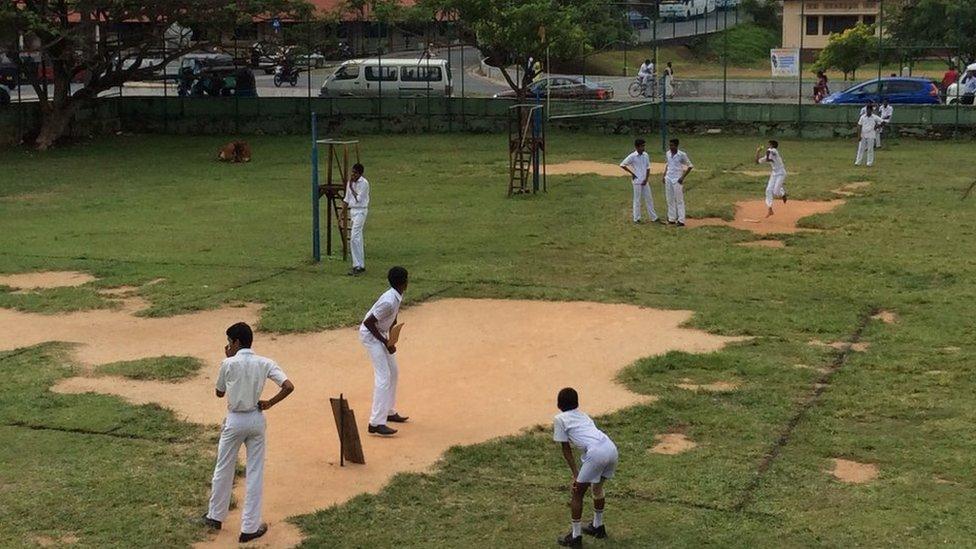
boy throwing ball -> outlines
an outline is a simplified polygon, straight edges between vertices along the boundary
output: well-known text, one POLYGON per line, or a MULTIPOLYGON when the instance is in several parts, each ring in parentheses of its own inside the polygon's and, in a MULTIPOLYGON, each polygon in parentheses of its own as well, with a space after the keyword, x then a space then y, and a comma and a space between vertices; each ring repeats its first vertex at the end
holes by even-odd
POLYGON ((573 476, 571 507, 571 532, 557 539, 559 545, 567 547, 582 547, 582 533, 604 539, 607 535, 603 520, 605 497, 603 487, 604 481, 613 477, 618 461, 618 452, 616 446, 608 436, 597 428, 590 417, 579 410, 578 393, 572 388, 563 388, 557 395, 557 406, 561 412, 554 419, 554 441, 561 443, 562 453, 573 476), (582 527, 581 522, 584 495, 592 484, 593 490, 594 518, 590 524, 582 527), (573 446, 582 450, 581 465, 577 465, 573 452, 573 446))
POLYGON ((769 163, 771 167, 771 174, 766 188, 765 201, 768 210, 767 217, 774 215, 773 206, 773 202, 775 198, 781 198, 785 204, 788 199, 785 187, 785 181, 787 174, 786 168, 778 149, 778 141, 774 140, 769 140, 767 148, 763 151, 764 147, 761 145, 757 148, 755 159, 757 163, 769 163))

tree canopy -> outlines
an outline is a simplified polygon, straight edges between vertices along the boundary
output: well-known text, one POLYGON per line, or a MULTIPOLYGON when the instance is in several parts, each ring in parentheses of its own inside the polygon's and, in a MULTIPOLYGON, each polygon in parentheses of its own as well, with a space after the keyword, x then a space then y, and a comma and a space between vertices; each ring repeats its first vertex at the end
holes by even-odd
POLYGON ((940 54, 948 60, 958 54, 964 64, 976 62, 976 3, 972 0, 903 0, 892 7, 885 17, 884 25, 886 33, 892 40, 893 45, 912 51, 918 52, 925 48, 940 54))
POLYGON ((854 76, 857 68, 868 62, 875 56, 877 40, 874 26, 859 24, 840 33, 830 34, 827 45, 819 54, 815 65, 818 70, 835 69, 843 72, 846 79, 849 74, 854 76))

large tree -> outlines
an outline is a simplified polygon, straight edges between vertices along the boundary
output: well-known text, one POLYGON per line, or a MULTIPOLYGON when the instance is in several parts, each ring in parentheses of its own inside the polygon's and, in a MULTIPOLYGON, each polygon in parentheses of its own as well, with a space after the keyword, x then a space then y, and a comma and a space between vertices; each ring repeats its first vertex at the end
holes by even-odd
POLYGON ((877 40, 873 26, 859 24, 840 33, 833 33, 829 37, 827 46, 819 53, 815 65, 818 70, 825 70, 834 69, 842 71, 846 80, 849 74, 854 77, 857 68, 863 65, 876 56, 876 48, 877 40))
POLYGON ((422 5, 456 22, 462 40, 478 48, 491 65, 499 67, 508 84, 520 97, 524 96, 527 83, 511 74, 509 67, 514 64, 523 65, 530 56, 539 59, 549 55, 553 62, 566 62, 579 60, 588 52, 611 43, 632 32, 627 26, 620 3, 606 0, 422 0, 422 5))
POLYGON ((894 45, 910 52, 942 55, 948 61, 958 55, 965 64, 976 62, 976 0, 903 0, 890 7, 886 6, 887 12, 883 23, 886 34, 890 36, 894 45))
POLYGON ((15 29, 2 46, 18 64, 40 98, 41 124, 34 144, 39 149, 47 149, 64 134, 74 116, 82 106, 95 100, 101 93, 135 79, 146 78, 192 50, 212 45, 199 37, 206 36, 217 42, 239 24, 251 24, 256 19, 279 17, 306 19, 311 16, 311 7, 302 0, 3 0, 0 4, 0 28, 15 29), (19 56, 20 40, 34 53, 32 57, 19 56), (48 78, 54 91, 49 98, 48 78), (39 62, 44 69, 39 71, 33 62, 39 62))

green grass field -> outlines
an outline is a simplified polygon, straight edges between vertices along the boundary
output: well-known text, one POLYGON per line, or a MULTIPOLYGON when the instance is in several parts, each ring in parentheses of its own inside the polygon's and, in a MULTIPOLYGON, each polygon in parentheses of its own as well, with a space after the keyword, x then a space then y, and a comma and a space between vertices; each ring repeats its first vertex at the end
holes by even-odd
MULTIPOLYGON (((621 383, 661 400, 597 419, 622 450, 618 476, 609 485, 606 519, 611 538, 588 546, 640 547, 971 546, 976 457, 972 304, 976 294, 974 197, 962 198, 974 177, 955 167, 972 153, 972 143, 890 141, 872 170, 853 168, 854 141, 781 140, 792 199, 827 199, 842 184, 867 180, 871 185, 834 212, 803 220, 813 231, 783 236, 788 248, 777 250, 734 246, 757 237, 725 226, 680 230, 629 222, 630 182, 591 176, 551 177, 548 195, 506 199, 506 139, 499 135, 402 135, 363 137, 362 149, 374 196, 366 233, 368 274, 355 280, 343 275, 349 266, 336 259, 310 263, 307 146, 305 137, 251 137, 255 161, 247 165, 216 164, 212 157, 226 138, 117 136, 40 154, 18 150, 0 151, 0 274, 39 270, 80 270, 99 278, 81 287, 21 294, 0 287, 0 307, 49 313, 117 306, 97 289, 166 279, 141 289, 156 316, 245 302, 266 304, 260 328, 284 333, 354 325, 382 286, 386 266, 403 263, 414 275, 406 303, 451 296, 601 301, 695 310, 692 325, 718 334, 753 336, 749 341, 706 356, 678 353, 644 359, 624 370, 621 383), (833 457, 878 465, 880 477, 865 485, 841 484, 826 472, 833 457), (700 445, 677 457, 649 454, 654 434, 677 430, 700 445), (694 393, 673 387, 683 377, 706 381, 737 379, 742 388, 725 394, 694 393), (813 340, 870 342, 863 354, 811 346, 813 340), (895 325, 869 319, 880 308, 898 313, 895 325)), ((0 519, 5 547, 68 539, 83 547, 186 546, 206 535, 193 521, 205 508, 217 432, 180 421, 159 406, 133 406, 110 396, 53 394, 47 388, 77 368, 53 332, 52 343, 0 353, 0 519)), ((429 474, 400 474, 383 492, 297 518, 310 547, 395 547, 548 546, 568 527, 567 472, 544 427, 472 447, 453 448, 429 474)), ((765 179, 722 172, 748 166, 759 138, 703 137, 679 136, 697 167, 686 188, 690 216, 732 216, 734 201, 761 197, 765 179)), ((561 133, 550 138, 549 161, 617 161, 629 151, 630 137, 561 133)), ((162 362, 112 364, 115 373, 160 380, 190 375, 199 365, 178 356, 162 362)))

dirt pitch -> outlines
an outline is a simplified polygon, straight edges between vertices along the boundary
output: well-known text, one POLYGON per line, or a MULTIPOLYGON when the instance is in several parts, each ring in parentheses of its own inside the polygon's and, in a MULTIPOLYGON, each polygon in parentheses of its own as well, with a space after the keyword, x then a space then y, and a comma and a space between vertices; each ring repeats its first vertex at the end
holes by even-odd
MULTIPOLYGON (((264 518, 272 526, 261 546, 288 547, 301 541, 300 531, 284 519, 343 502, 359 494, 378 492, 396 473, 428 470, 449 446, 478 443, 552 421, 555 393, 564 386, 584 387, 581 406, 594 416, 655 399, 631 393, 613 380, 619 370, 637 359, 670 351, 711 352, 737 339, 679 327, 691 317, 691 312, 653 310, 628 305, 461 299, 446 299, 404 309, 400 319, 406 323, 399 350, 401 369, 398 409, 412 418, 393 439, 379 439, 365 435, 372 390, 372 371, 354 328, 291 335, 256 334, 255 351, 275 358, 296 384, 295 395, 268 413, 269 441, 265 485, 264 518), (327 399, 342 392, 350 402, 362 433, 367 465, 338 467, 338 441, 327 399), (634 337, 633 325, 647 326, 646 337, 634 337)), ((131 298, 122 309, 68 313, 51 316, 0 309, 0 330, 7 335, 0 348, 13 349, 56 339, 76 343, 74 358, 89 368, 104 363, 166 355, 190 355, 204 360, 209 366, 191 379, 180 383, 140 381, 111 377, 76 377, 63 380, 52 389, 62 393, 94 392, 118 395, 135 404, 157 403, 176 412, 184 420, 217 426, 224 416, 226 402, 213 397, 213 385, 224 342, 224 328, 236 321, 257 322, 260 306, 229 307, 166 318, 146 318, 132 316, 144 303, 131 298)), ((201 546, 235 547, 240 513, 233 509, 221 532, 201 546)), ((236 483, 235 496, 242 502, 242 482, 236 483)), ((265 398, 274 392, 269 385, 265 398)))
POLYGON ((767 210, 764 200, 740 201, 735 204, 735 213, 733 222, 718 218, 686 219, 687 227, 718 226, 727 226, 761 235, 774 234, 790 234, 806 230, 798 227, 799 219, 818 214, 828 213, 845 203, 844 200, 818 201, 798 201, 792 200, 785 204, 779 201, 773 206, 775 214, 766 218, 767 210))
MULTIPOLYGON (((630 178, 618 164, 590 161, 570 161, 563 163, 547 165, 546 170, 547 175, 573 175, 592 174, 609 177, 620 178, 630 178)), ((664 164, 660 162, 651 162, 651 175, 664 175, 664 164)))

